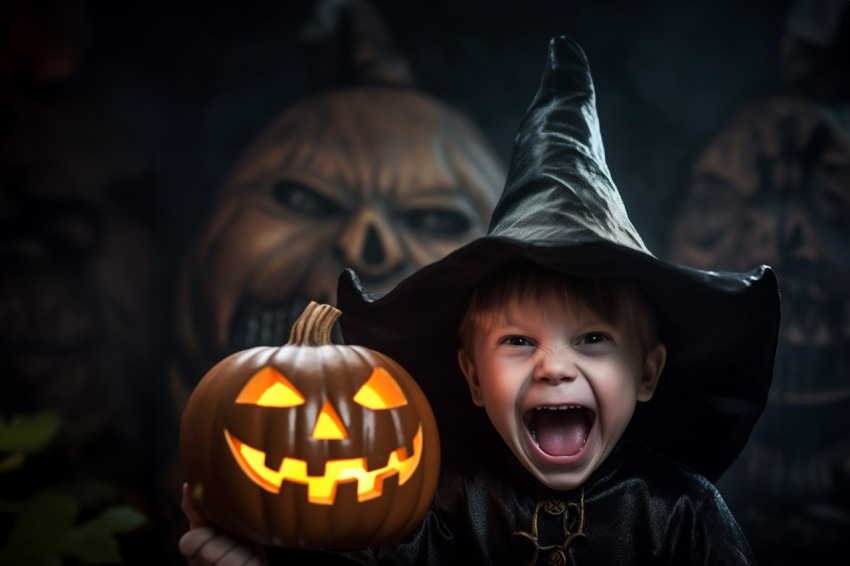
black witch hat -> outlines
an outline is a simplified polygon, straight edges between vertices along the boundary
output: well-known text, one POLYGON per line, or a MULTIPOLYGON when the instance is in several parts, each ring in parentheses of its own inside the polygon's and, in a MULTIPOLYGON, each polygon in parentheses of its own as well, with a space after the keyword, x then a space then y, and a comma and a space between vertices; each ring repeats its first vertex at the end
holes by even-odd
POLYGON ((434 406, 448 460, 461 459, 483 445, 478 439, 483 411, 475 412, 457 362, 457 329, 467 297, 478 284, 495 274, 532 262, 574 276, 602 278, 629 278, 636 281, 657 312, 661 340, 668 346, 668 361, 654 397, 642 411, 644 444, 697 470, 714 482, 739 454, 764 407, 772 378, 779 323, 779 294, 775 273, 765 265, 746 273, 722 273, 692 269, 657 259, 649 252, 631 223, 607 167, 595 107, 594 90, 587 61, 581 48, 566 36, 552 39, 540 88, 518 132, 505 190, 493 214, 488 234, 413 274, 384 296, 366 293, 351 270, 344 272, 339 281, 338 305, 344 314, 340 321, 346 342, 374 348, 396 359, 417 379, 434 406))

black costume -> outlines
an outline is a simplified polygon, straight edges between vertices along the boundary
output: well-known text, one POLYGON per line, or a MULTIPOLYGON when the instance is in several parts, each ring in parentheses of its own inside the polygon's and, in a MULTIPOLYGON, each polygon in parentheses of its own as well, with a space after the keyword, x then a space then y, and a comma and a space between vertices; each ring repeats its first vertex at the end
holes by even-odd
POLYGON ((553 39, 539 91, 517 135, 507 186, 493 214, 488 234, 417 272, 382 297, 363 290, 353 272, 344 273, 340 280, 338 306, 344 312, 340 321, 346 342, 379 350, 400 362, 418 381, 434 407, 443 446, 443 470, 435 502, 425 522, 408 541, 397 546, 343 556, 312 555, 312 560, 329 563, 339 560, 405 564, 528 564, 537 552, 540 563, 615 564, 751 564, 753 560, 746 540, 711 482, 716 480, 740 452, 765 404, 772 376, 779 321, 779 296, 774 272, 765 265, 748 273, 717 273, 696 270, 658 260, 647 250, 630 221, 606 165, 597 120, 593 87, 585 55, 577 44, 564 37, 553 39), (557 493, 543 486, 520 465, 481 410, 474 409, 457 362, 457 329, 468 296, 479 283, 500 271, 521 269, 530 262, 577 277, 634 279, 657 313, 661 341, 668 347, 668 361, 652 401, 640 405, 616 449, 584 485, 570 492, 557 493))
POLYGON ((425 524, 409 542, 375 552, 376 563, 399 564, 605 564, 628 565, 665 564, 754 564, 747 541, 714 487, 702 476, 673 461, 627 441, 620 445, 581 487, 569 492, 558 492, 545 487, 523 469, 506 448, 502 453, 503 458, 478 472, 456 476, 439 488, 434 510, 427 516, 425 524))
POLYGON ((405 542, 392 547, 339 554, 315 552, 273 551, 273 563, 290 564, 437 565, 524 565, 528 564, 627 565, 669 564, 742 565, 755 563, 746 539, 715 488, 704 477, 674 461, 639 446, 638 433, 631 427, 613 452, 580 488, 565 493, 546 488, 524 469, 505 446, 494 446, 490 458, 476 469, 442 475, 433 506, 420 528, 405 542))

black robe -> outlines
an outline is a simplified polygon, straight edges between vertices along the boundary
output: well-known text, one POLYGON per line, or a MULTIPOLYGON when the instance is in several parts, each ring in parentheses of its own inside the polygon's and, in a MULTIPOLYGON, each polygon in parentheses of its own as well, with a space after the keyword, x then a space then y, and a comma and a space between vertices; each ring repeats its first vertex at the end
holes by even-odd
POLYGON ((274 551, 272 563, 302 564, 367 564, 436 565, 452 564, 523 565, 527 564, 628 565, 672 564, 739 565, 755 563, 748 542, 715 487, 702 476, 674 461, 644 448, 627 434, 600 468, 595 471, 584 485, 572 491, 556 491, 544 486, 523 469, 506 447, 496 450, 478 471, 465 470, 443 473, 433 505, 419 529, 403 543, 391 547, 340 554, 274 551))

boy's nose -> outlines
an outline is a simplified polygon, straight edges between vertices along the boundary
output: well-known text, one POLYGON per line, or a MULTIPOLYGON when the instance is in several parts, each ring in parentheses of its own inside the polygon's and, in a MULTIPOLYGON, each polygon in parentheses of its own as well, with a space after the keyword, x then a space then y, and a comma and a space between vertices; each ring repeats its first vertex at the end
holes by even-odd
POLYGON ((557 351, 548 352, 543 355, 535 368, 534 379, 543 382, 553 384, 574 380, 578 376, 578 371, 568 351, 562 350, 555 350, 557 351))

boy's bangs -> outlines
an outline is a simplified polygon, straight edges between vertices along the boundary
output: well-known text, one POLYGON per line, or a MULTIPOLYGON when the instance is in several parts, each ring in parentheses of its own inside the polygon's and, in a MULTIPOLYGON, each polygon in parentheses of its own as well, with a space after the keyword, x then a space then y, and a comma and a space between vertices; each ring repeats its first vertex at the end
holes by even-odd
POLYGON ((657 340, 654 314, 633 281, 617 279, 594 279, 575 277, 534 265, 525 265, 497 275, 479 286, 471 296, 459 330, 460 346, 470 355, 474 329, 509 323, 512 312, 519 312, 529 307, 544 304, 558 306, 557 312, 579 312, 585 308, 609 324, 632 324, 640 336, 641 343, 644 349, 652 348, 657 340))

